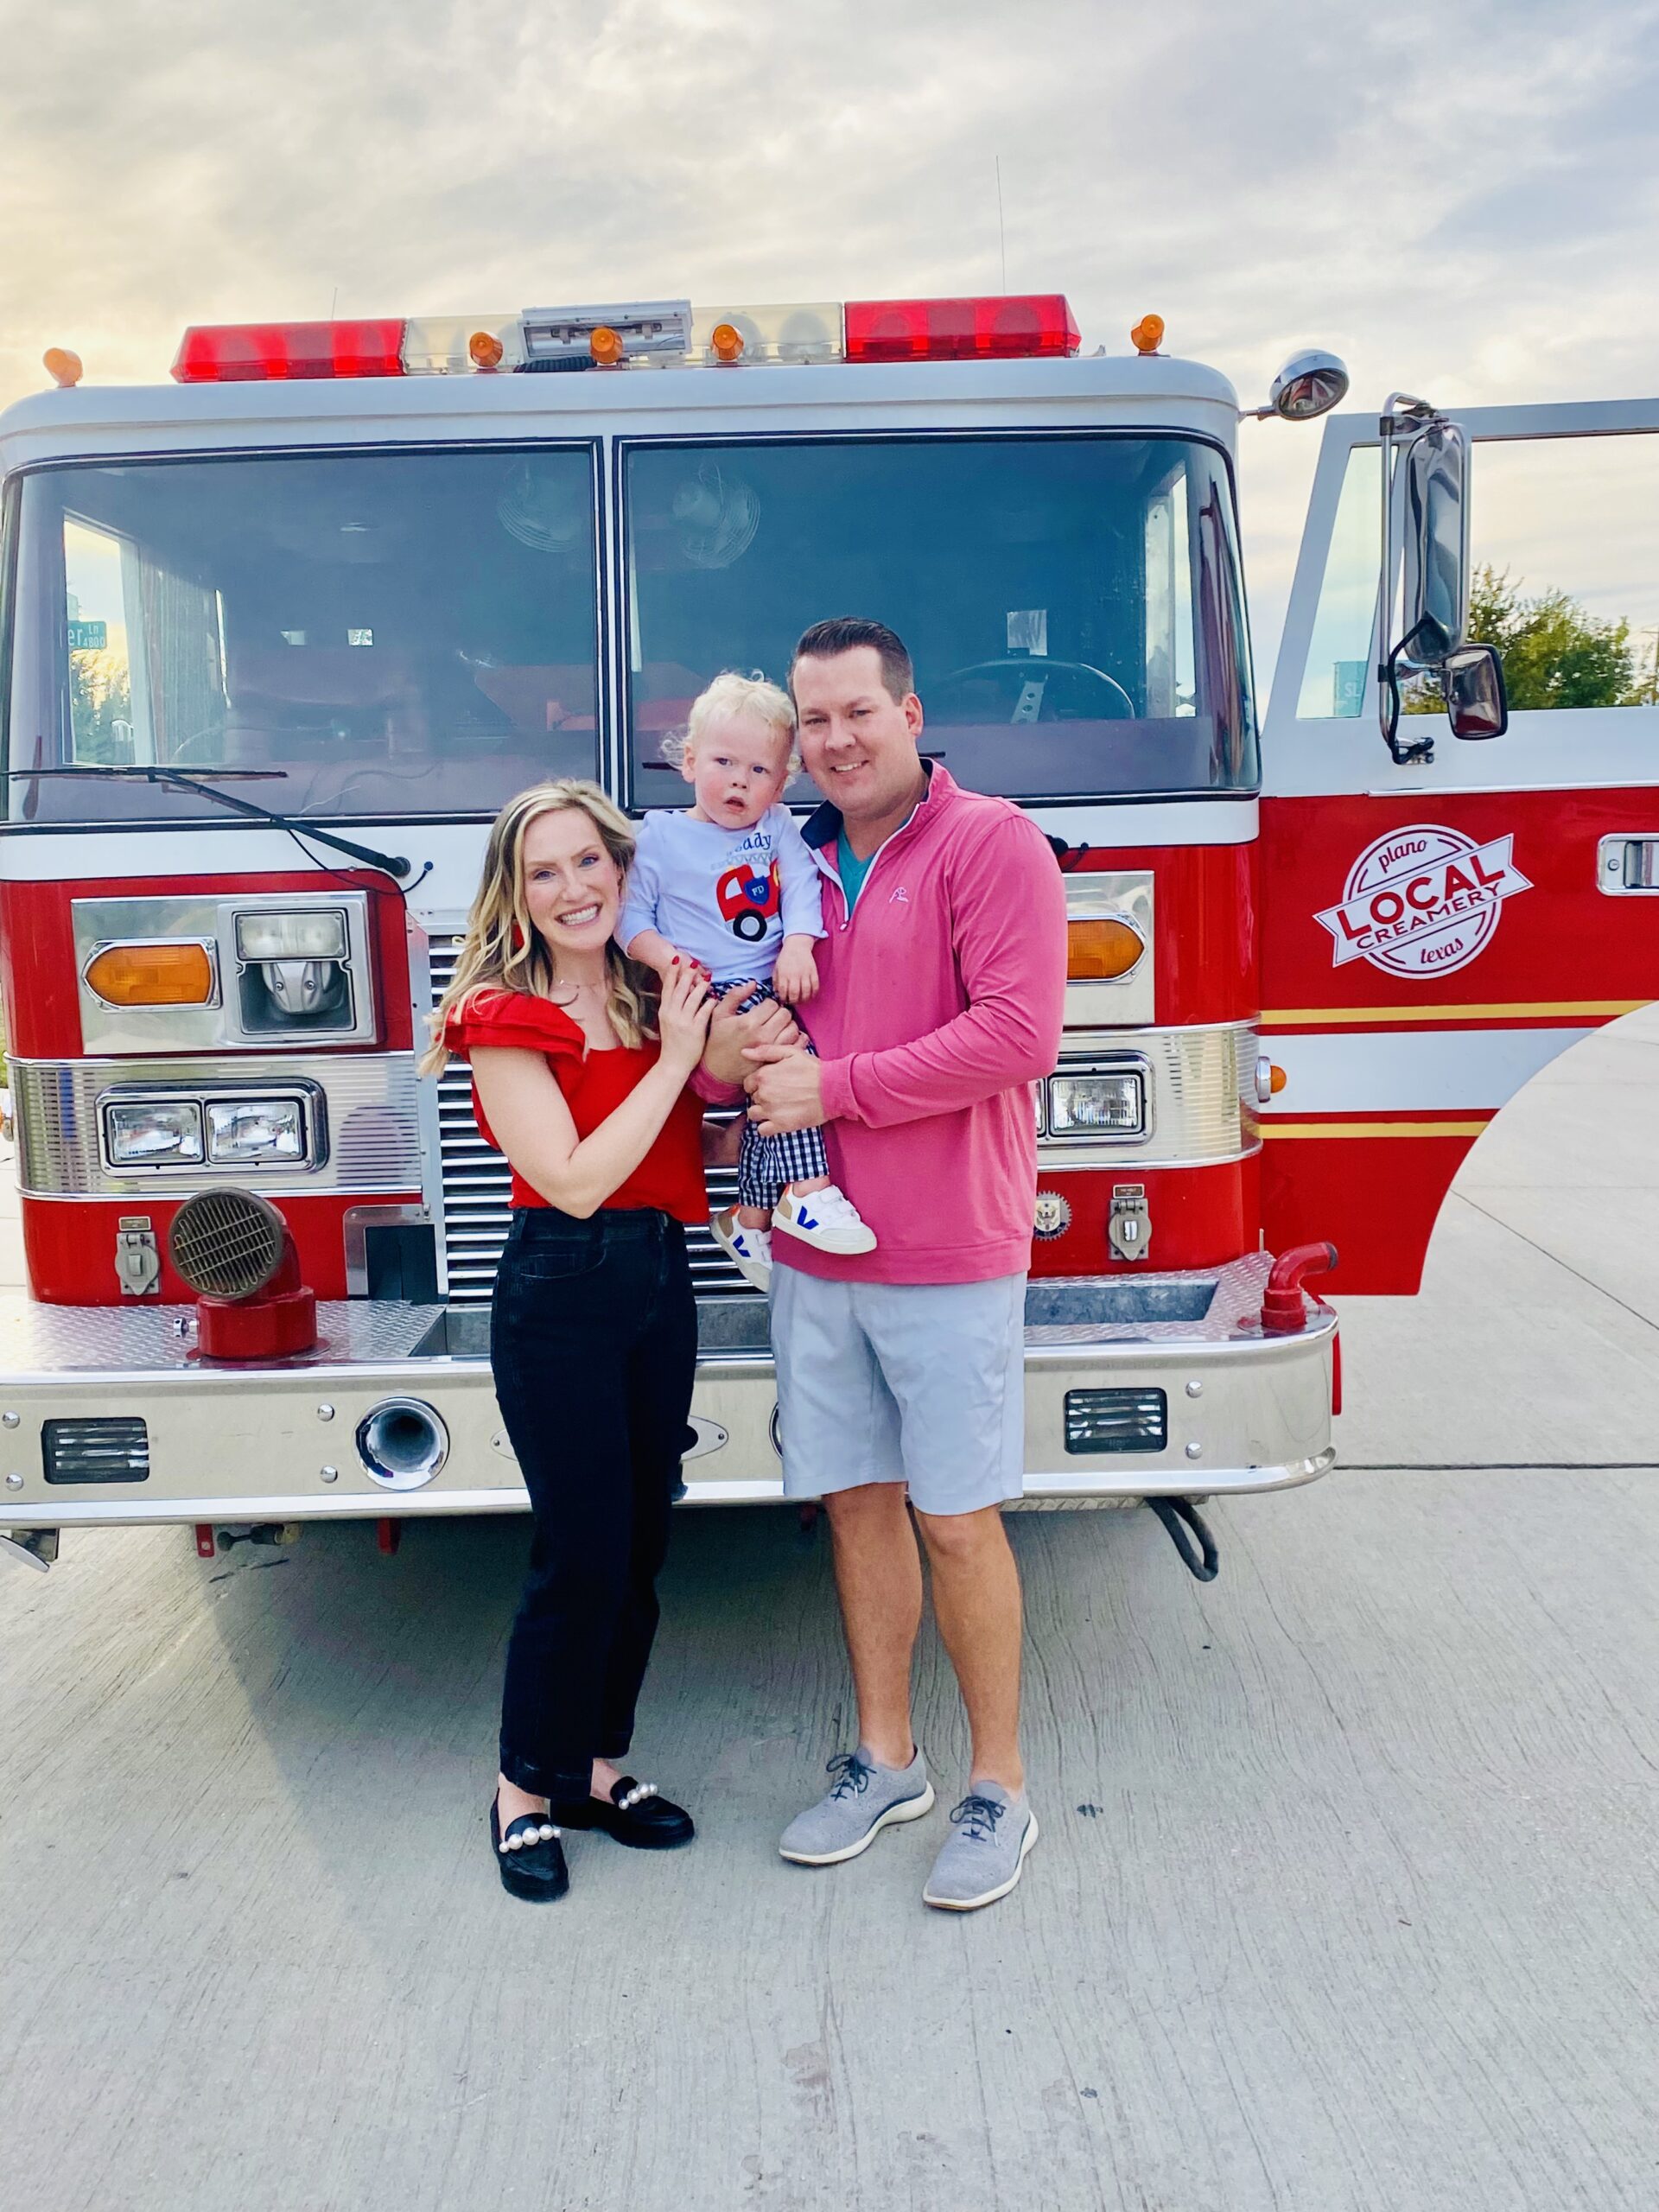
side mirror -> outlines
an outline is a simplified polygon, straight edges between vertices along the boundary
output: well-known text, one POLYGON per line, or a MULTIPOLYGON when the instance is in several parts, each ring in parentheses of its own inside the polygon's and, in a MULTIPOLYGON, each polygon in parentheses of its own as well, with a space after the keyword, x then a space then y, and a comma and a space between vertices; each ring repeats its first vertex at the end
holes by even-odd
POLYGON ((1436 417, 1420 431, 1396 461, 1393 480, 1400 501, 1400 536, 1404 555, 1403 662, 1419 668, 1438 667, 1463 645, 1466 630, 1469 585, 1468 442, 1461 425, 1436 417))
POLYGON ((1485 740, 1503 735, 1508 728, 1509 715, 1500 656, 1492 646, 1472 643, 1449 655, 1441 666, 1440 676, 1452 734, 1461 740, 1485 740))
POLYGON ((1456 735, 1477 738, 1501 735, 1508 722, 1498 657, 1489 646, 1465 647, 1470 588, 1469 441, 1462 426, 1439 414, 1421 400, 1395 393, 1380 420, 1384 490, 1380 687, 1382 734, 1396 766, 1432 760, 1433 741, 1429 733, 1402 742, 1397 734, 1402 709, 1401 676, 1432 672, 1440 677, 1456 735), (1397 576, 1402 579, 1399 630, 1393 628, 1397 576))

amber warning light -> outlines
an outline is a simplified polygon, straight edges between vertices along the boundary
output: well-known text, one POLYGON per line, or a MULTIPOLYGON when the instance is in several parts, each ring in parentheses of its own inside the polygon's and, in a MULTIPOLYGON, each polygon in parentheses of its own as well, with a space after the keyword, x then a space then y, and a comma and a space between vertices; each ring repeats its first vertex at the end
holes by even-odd
POLYGON ((1128 975, 1136 967, 1146 950, 1145 941, 1132 924, 1121 917, 1072 918, 1068 923, 1068 978, 1073 980, 1115 981, 1128 975))
POLYGON ((86 985, 107 1005, 114 1007, 207 1005, 213 1001, 214 976, 212 960, 205 945, 197 942, 154 942, 106 946, 95 954, 85 971, 86 985))

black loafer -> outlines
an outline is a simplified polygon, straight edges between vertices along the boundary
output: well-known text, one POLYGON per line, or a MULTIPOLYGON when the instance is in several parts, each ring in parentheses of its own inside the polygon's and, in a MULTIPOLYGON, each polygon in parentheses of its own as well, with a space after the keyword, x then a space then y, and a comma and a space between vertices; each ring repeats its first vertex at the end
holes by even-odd
POLYGON ((553 1902, 564 1895, 569 1889, 569 1872, 557 1831, 550 1815, 529 1814, 518 1816, 509 1823, 504 1836, 499 1827, 498 1800, 492 1798, 489 1808, 490 1831, 502 1885, 512 1896, 527 1902, 553 1902), (523 1834, 527 1840, 515 1847, 512 1840, 523 1834))
POLYGON ((608 1802, 589 1796, 579 1804, 559 1804, 550 1816, 570 1829, 601 1829, 621 1844, 637 1848, 660 1849, 677 1847, 692 1841, 696 1832, 691 1816, 682 1808, 659 1795, 655 1784, 641 1784, 626 1775, 614 1786, 608 1802))

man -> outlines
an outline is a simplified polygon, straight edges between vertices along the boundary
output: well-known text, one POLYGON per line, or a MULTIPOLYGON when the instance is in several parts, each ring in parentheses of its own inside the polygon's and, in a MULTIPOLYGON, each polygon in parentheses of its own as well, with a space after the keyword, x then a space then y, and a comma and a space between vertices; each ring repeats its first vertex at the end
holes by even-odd
POLYGON ((909 1677, 922 1603, 920 1562, 907 1502, 930 1560, 936 1614, 971 1724, 971 1774, 923 1894, 930 1905, 971 1910, 1011 1891, 1036 1836, 1017 1738, 1022 1605, 1000 1508, 1023 1487, 1023 1303, 1037 1181, 1032 1083, 1052 1071, 1060 1041, 1066 959, 1064 888, 1046 840, 1010 803, 966 791, 918 752, 924 716, 905 645, 881 623, 846 617, 814 625, 799 640, 790 676, 805 766, 828 800, 804 828, 823 877, 823 925, 810 1027, 819 1058, 777 1045, 752 1047, 751 1116, 766 1134, 825 1123, 832 1170, 878 1236, 874 1252, 845 1258, 780 1238, 771 1286, 786 1493, 824 1499, 860 1721, 857 1749, 830 1760, 830 1792, 789 1826, 779 1849, 794 1862, 824 1866, 859 1855, 884 1827, 926 1815, 935 1796, 911 1726, 909 1677))

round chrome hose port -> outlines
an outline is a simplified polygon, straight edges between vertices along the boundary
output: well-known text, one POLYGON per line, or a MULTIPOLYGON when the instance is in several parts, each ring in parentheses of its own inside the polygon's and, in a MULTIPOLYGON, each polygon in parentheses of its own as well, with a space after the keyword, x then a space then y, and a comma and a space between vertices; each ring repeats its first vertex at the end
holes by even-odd
POLYGON ((367 1474, 383 1488, 401 1491, 419 1488, 434 1478, 445 1464, 449 1450, 449 1433, 437 1411, 424 1402, 407 1396, 385 1399, 370 1410, 356 1428, 355 1445, 367 1474))

